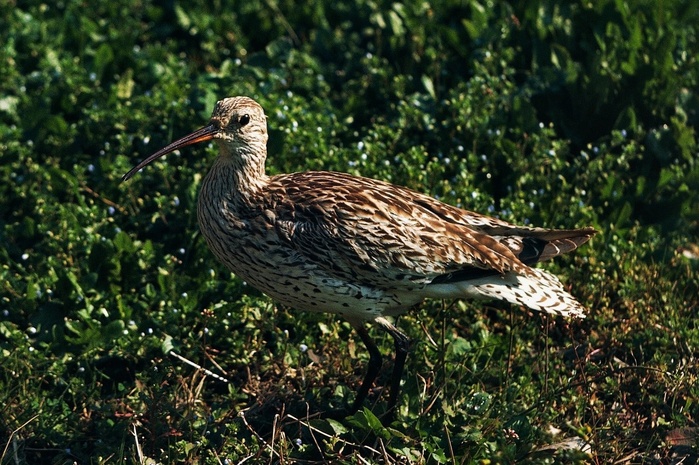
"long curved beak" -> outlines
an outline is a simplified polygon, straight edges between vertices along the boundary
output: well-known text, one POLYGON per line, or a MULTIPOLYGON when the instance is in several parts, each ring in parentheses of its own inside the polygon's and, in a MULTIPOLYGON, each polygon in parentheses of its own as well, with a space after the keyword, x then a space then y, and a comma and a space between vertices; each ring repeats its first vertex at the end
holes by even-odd
POLYGON ((155 160, 167 154, 184 147, 201 142, 211 140, 221 130, 218 126, 212 123, 202 128, 197 130, 192 133, 177 140, 149 156, 134 167, 122 177, 122 181, 126 181, 135 175, 141 169, 155 160))

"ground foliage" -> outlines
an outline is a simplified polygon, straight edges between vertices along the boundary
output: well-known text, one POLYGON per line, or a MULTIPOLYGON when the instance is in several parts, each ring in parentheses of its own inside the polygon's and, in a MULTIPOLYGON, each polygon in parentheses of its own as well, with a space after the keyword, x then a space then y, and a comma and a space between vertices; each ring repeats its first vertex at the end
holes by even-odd
MULTIPOLYGON (((698 277, 699 166, 697 162, 699 11, 696 1, 450 1, 430 2, 249 0, 237 1, 66 0, 61 2, 0 2, 0 312, 0 463, 543 463, 566 462, 695 463, 699 444, 698 277), (413 340, 397 421, 385 426, 378 419, 385 404, 379 384, 367 409, 343 420, 320 420, 313 414, 350 402, 368 357, 348 325, 329 315, 300 314, 278 306, 230 274, 212 258, 197 230, 195 204, 198 186, 213 156, 213 147, 199 147, 166 157, 125 184, 119 178, 133 163, 178 136, 204 124, 217 98, 249 94, 266 108, 271 133, 269 171, 342 170, 409 186, 457 205, 519 223, 557 227, 594 226, 601 232, 587 247, 545 266, 560 275, 590 311, 586 321, 565 322, 499 303, 429 302, 398 322, 413 340), (181 361, 173 351, 227 379, 217 379, 181 361)), ((390 353, 392 342, 376 331, 383 351, 390 353)))

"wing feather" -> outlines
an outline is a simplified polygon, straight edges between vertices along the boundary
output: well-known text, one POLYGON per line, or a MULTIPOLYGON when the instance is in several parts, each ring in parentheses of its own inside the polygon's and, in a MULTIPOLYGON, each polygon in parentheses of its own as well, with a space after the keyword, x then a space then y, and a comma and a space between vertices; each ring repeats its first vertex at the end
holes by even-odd
POLYGON ((438 276, 472 267, 502 274, 510 271, 525 275, 530 272, 509 246, 487 232, 488 227, 501 233, 507 230, 507 223, 496 220, 489 225, 487 218, 442 203, 423 194, 379 181, 333 172, 308 172, 272 177, 271 187, 274 191, 276 226, 287 240, 302 254, 329 270, 350 275, 352 279, 369 282, 373 285, 426 284, 438 276))

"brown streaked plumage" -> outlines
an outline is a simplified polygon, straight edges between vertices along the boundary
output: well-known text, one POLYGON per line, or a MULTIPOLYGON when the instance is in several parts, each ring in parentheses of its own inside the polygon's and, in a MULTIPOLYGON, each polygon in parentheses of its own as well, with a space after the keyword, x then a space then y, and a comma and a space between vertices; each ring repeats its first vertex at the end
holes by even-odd
POLYGON ((352 408, 360 407, 381 366, 381 355, 366 331, 366 322, 375 321, 395 338, 396 354, 388 412, 394 408, 409 341, 386 317, 398 315, 426 298, 495 298, 557 315, 584 317, 584 309, 551 273, 530 266, 536 263, 573 250, 590 239, 596 232, 591 228, 564 230, 522 227, 448 205, 423 194, 385 182, 336 172, 305 172, 268 177, 265 172, 267 132, 265 112, 253 99, 235 96, 218 101, 208 125, 152 154, 124 176, 125 181, 156 158, 188 145, 213 139, 221 151, 203 182, 198 203, 198 216, 202 233, 215 256, 241 278, 283 304, 299 309, 340 314, 353 325, 371 353, 368 370, 352 408))

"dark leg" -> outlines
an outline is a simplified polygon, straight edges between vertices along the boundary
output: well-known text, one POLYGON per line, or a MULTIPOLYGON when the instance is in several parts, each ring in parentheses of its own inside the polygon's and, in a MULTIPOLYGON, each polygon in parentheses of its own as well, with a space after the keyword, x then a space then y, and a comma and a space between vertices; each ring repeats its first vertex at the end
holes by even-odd
POLYGON ((375 319, 394 339, 396 353, 391 381, 389 401, 385 418, 386 422, 390 423, 394 417, 398 394, 399 394, 403 370, 410 345, 410 341, 407 336, 387 320, 382 317, 375 319))
POLYGON ((362 324, 353 325, 369 352, 370 358, 369 363, 365 377, 358 391, 354 402, 351 409, 350 413, 354 413, 361 407, 367 396, 370 389, 380 370, 382 363, 382 357, 376 345, 369 335, 366 327, 362 324))

